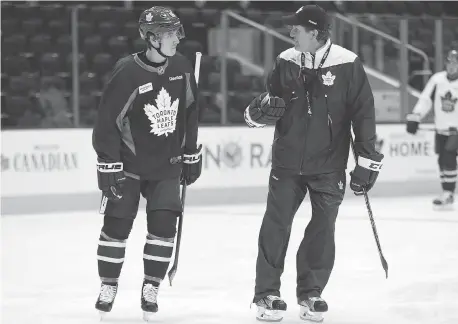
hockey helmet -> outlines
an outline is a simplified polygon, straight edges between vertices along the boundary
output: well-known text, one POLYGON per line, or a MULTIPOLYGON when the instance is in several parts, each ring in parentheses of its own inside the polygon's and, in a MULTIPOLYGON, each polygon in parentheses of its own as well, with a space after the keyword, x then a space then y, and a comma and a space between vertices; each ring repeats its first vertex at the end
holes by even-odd
POLYGON ((159 6, 155 6, 142 12, 139 19, 139 29, 143 38, 148 41, 149 39, 149 32, 154 36, 155 40, 160 40, 163 35, 169 33, 177 32, 178 39, 181 39, 185 37, 184 30, 182 25, 179 19, 172 10, 166 7, 159 6))
POLYGON ((448 53, 446 60, 447 63, 454 63, 458 64, 458 51, 456 50, 450 50, 448 53))
POLYGON ((458 51, 456 50, 450 50, 446 58, 446 69, 449 76, 454 76, 458 75, 458 51))

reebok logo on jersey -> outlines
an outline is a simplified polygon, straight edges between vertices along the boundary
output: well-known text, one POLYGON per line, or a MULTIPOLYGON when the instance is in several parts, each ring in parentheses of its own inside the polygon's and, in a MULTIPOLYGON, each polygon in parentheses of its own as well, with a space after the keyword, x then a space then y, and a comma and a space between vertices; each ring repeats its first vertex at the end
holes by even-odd
POLYGON ((139 94, 144 94, 142 93, 148 92, 153 90, 153 87, 151 82, 147 83, 139 87, 139 94))
POLYGON ((183 78, 183 76, 181 75, 173 77, 169 77, 169 81, 179 80, 183 78))
POLYGON ((164 135, 167 137, 169 133, 174 133, 176 126, 176 119, 178 111, 179 104, 179 100, 178 98, 173 101, 171 97, 165 88, 162 88, 159 92, 155 101, 155 105, 151 104, 145 104, 144 109, 146 115, 151 123, 151 128, 150 133, 153 133, 158 136, 164 135))

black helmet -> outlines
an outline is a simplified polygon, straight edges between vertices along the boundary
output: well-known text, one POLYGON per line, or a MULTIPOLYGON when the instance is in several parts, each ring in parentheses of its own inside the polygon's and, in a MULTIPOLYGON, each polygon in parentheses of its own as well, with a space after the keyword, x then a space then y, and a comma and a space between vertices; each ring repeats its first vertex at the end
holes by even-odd
POLYGON ((159 6, 155 6, 142 12, 139 19, 139 29, 141 33, 143 38, 148 41, 148 33, 152 33, 155 37, 160 39, 160 36, 165 33, 177 31, 177 35, 179 39, 183 38, 185 37, 183 27, 178 17, 174 13, 171 9, 164 7, 159 6))

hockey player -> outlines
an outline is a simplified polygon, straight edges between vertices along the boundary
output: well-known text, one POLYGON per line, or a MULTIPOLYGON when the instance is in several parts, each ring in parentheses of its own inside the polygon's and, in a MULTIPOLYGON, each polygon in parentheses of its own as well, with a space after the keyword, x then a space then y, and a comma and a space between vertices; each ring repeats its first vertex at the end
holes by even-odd
POLYGON ((139 33, 146 43, 146 50, 120 59, 116 64, 102 96, 99 108, 98 117, 93 133, 93 145, 98 157, 97 168, 99 189, 103 192, 103 202, 108 199, 104 213, 104 220, 97 251, 98 270, 101 281, 100 293, 95 306, 102 313, 111 311, 117 291, 119 278, 124 259, 126 243, 138 210, 140 194, 147 200, 147 234, 143 252, 144 278, 141 290, 141 307, 146 321, 158 310, 157 299, 159 286, 165 275, 172 256, 177 218, 182 211, 180 196, 180 182, 189 185, 196 181, 201 173, 201 146, 197 147, 198 115, 196 104, 196 83, 192 67, 188 60, 175 50, 184 35, 183 27, 178 17, 168 8, 156 6, 144 11, 139 17, 139 33))
POLYGON ((454 193, 456 188, 457 174, 458 131, 458 50, 451 50, 446 59, 446 70, 436 73, 430 78, 413 110, 412 114, 407 115, 407 132, 415 135, 418 130, 420 121, 425 117, 432 107, 434 107, 436 135, 435 136, 435 150, 438 155, 438 161, 440 173, 440 178, 443 192, 440 196, 433 200, 433 207, 437 209, 447 209, 453 207, 454 199, 454 193))
POLYGON ((297 301, 300 306, 300 318, 306 321, 322 321, 324 312, 328 311, 328 305, 321 296, 330 276, 335 261, 335 242, 334 237, 336 217, 345 192, 346 176, 345 171, 348 159, 352 123, 355 136, 355 149, 359 161, 351 174, 350 188, 359 195, 364 189, 368 192, 375 183, 383 156, 375 150, 376 126, 373 94, 361 62, 357 55, 339 46, 332 44, 329 38, 329 24, 326 12, 317 5, 305 5, 294 14, 284 18, 285 23, 292 26, 290 36, 295 40, 295 46, 282 52, 276 59, 274 66, 267 79, 267 91, 252 101, 245 111, 245 120, 250 127, 276 125, 272 149, 272 169, 270 175, 267 205, 259 235, 254 300, 258 308, 257 319, 267 321, 280 321, 287 306, 280 294, 280 278, 283 270, 293 219, 308 190, 312 207, 312 215, 297 253, 297 301))

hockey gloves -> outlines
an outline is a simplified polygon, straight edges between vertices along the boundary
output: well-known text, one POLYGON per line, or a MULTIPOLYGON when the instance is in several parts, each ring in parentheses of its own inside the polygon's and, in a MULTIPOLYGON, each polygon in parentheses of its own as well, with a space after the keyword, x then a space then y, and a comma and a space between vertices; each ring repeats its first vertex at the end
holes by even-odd
POLYGON ((350 174, 351 178, 350 184, 350 188, 353 190, 355 195, 363 195, 363 188, 367 192, 369 192, 375 183, 382 165, 383 154, 378 153, 376 156, 372 156, 371 159, 359 156, 358 163, 355 168, 350 174))
POLYGON ((116 201, 121 199, 123 195, 122 189, 126 178, 124 174, 123 167, 123 163, 119 162, 114 163, 110 163, 98 161, 97 165, 98 183, 98 187, 109 200, 116 201))
POLYGON ((262 127, 266 125, 273 125, 282 117, 286 110, 286 106, 284 101, 281 97, 271 96, 268 92, 264 92, 259 96, 254 99, 245 110, 244 117, 246 122, 249 127, 262 127))
POLYGON ((201 155, 202 145, 200 145, 195 152, 187 152, 186 149, 183 158, 183 166, 181 178, 181 184, 191 185, 193 183, 200 177, 202 168, 202 162, 201 155))
POLYGON ((420 122, 420 115, 416 114, 410 114, 406 116, 407 122, 407 132, 411 134, 416 134, 416 133, 418 130, 420 122))

